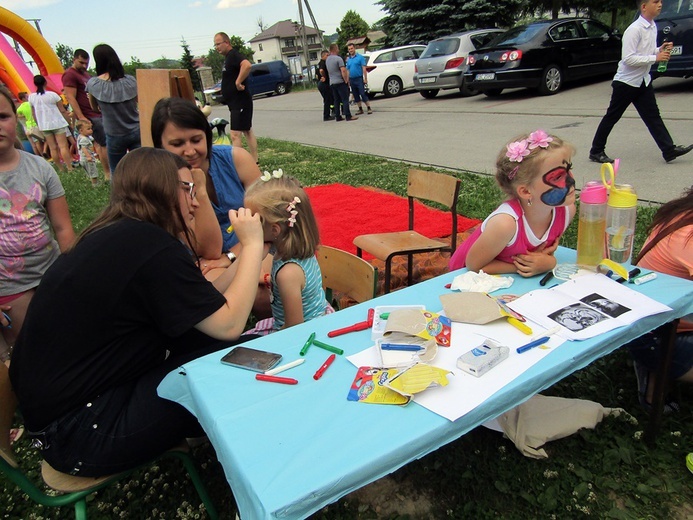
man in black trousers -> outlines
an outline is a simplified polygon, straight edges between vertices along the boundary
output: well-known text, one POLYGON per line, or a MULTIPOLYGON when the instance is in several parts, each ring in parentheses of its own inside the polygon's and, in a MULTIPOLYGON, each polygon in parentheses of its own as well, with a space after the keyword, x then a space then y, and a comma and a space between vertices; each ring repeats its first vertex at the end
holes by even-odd
POLYGON ((654 62, 668 61, 673 44, 667 41, 657 48, 657 28, 654 20, 662 10, 662 0, 642 0, 640 4, 640 17, 625 30, 622 41, 622 57, 612 84, 612 97, 606 113, 599 125, 593 140, 589 155, 590 160, 601 163, 614 162, 605 152, 606 142, 611 131, 632 102, 661 151, 665 161, 669 162, 691 151, 693 145, 685 146, 675 145, 661 117, 655 96, 649 71, 654 62))

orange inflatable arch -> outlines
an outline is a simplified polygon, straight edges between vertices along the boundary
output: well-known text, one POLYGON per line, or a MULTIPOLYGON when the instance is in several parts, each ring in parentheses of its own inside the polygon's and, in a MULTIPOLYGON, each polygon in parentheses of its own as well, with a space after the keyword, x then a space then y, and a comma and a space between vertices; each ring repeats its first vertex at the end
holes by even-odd
MULTIPOLYGON (((7 9, 0 7, 0 32, 4 33, 16 40, 32 57, 42 75, 47 78, 49 88, 59 93, 62 91, 62 74, 64 70, 60 61, 51 46, 31 24, 7 9)), ((30 79, 34 75, 9 44, 0 48, 0 78, 15 96, 22 91, 33 92, 34 88, 30 79)))

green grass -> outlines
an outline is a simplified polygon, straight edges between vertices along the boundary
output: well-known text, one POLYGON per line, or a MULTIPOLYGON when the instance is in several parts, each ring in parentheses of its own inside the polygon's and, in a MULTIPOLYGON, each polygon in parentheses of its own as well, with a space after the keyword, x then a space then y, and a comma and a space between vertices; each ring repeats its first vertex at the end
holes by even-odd
MULTIPOLYGON (((654 448, 647 448, 641 436, 649 418, 638 405, 635 379, 628 354, 621 349, 547 389, 544 394, 593 400, 609 407, 622 407, 630 413, 607 418, 594 430, 587 430, 547 445, 548 460, 526 459, 500 434, 479 428, 442 448, 402 468, 389 477, 404 492, 386 496, 378 491, 383 482, 371 484, 372 494, 356 492, 319 511, 311 518, 324 520, 445 518, 570 519, 587 517, 621 519, 684 519, 693 517, 693 477, 685 467, 684 455, 693 449, 692 413, 693 391, 690 385, 676 387, 675 392, 682 406, 680 413, 666 417, 654 448), (412 513, 408 492, 430 502, 427 514, 412 513)), ((404 195, 408 164, 260 138, 262 170, 282 168, 308 185, 331 183, 374 186, 404 195)), ((99 493, 89 506, 90 519, 130 518, 206 518, 197 497, 179 465, 168 461, 137 473, 134 478, 99 493)), ((84 175, 61 175, 76 228, 81 230, 107 202, 109 188, 105 185, 92 189, 84 175)), ((503 199, 491 178, 455 171, 464 183, 458 210, 465 216, 484 218, 503 199)), ((234 518, 234 499, 212 448, 208 445, 194 450, 204 479, 223 518, 234 518)), ((0 519, 74 518, 67 507, 58 512, 33 506, 14 486, 0 478, 0 519)), ((38 455, 23 438, 17 451, 24 467, 32 468, 32 476, 38 480, 38 455)), ((639 207, 636 249, 641 246, 645 230, 656 208, 639 207)), ((571 226, 562 243, 575 248, 575 226, 571 226)))

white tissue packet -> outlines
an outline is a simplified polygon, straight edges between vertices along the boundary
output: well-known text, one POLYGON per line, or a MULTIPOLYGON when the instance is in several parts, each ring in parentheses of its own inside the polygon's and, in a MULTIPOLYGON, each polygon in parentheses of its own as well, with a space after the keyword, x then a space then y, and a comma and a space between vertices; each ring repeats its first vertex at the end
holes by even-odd
POLYGON ((469 271, 455 277, 452 282, 450 289, 465 292, 479 292, 490 293, 497 290, 510 287, 515 280, 511 277, 495 275, 490 275, 481 271, 478 273, 469 271))

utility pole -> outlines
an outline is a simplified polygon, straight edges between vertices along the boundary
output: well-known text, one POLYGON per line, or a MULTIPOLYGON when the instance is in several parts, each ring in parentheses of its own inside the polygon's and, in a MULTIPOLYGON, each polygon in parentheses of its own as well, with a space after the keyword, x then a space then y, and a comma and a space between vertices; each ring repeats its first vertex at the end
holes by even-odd
POLYGON ((317 35, 320 41, 321 51, 323 46, 323 39, 315 18, 312 11, 308 0, 298 0, 299 15, 303 29, 304 51, 304 55, 309 72, 308 72, 310 79, 316 79, 312 76, 314 75, 313 67, 310 67, 310 63, 305 32, 305 25, 303 13, 302 4, 304 2, 314 28, 317 32, 317 35))
POLYGON ((301 27, 301 36, 303 51, 304 59, 305 59, 308 76, 309 79, 313 80, 313 72, 311 67, 307 41, 305 21, 303 15, 302 0, 299 0, 298 3, 299 15, 301 27))

